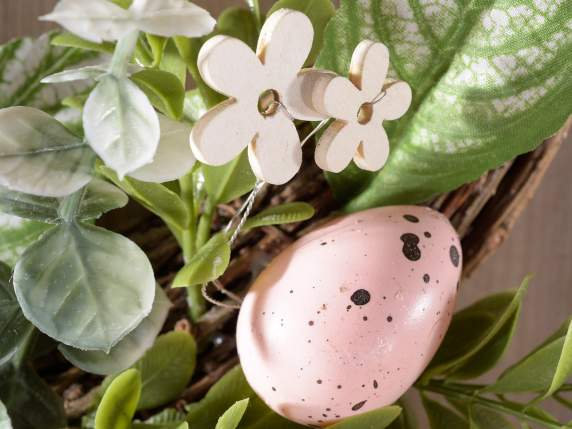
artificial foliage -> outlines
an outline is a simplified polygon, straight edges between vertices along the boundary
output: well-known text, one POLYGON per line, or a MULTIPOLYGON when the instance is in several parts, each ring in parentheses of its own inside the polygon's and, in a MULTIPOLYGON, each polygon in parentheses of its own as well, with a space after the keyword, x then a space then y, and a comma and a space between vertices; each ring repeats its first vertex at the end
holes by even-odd
MULTIPOLYGON (((375 174, 351 166, 342 173, 326 175, 341 209, 350 212, 383 205, 420 203, 462 185, 536 147, 562 126, 572 111, 572 5, 566 1, 484 0, 452 2, 426 2, 395 0, 341 0, 338 8, 329 0, 277 0, 266 14, 257 0, 239 3, 223 12, 217 21, 185 0, 169 0, 164 3, 142 0, 62 0, 58 7, 73 4, 75 13, 47 15, 67 28, 35 39, 18 39, 0 47, 0 261, 0 389, 0 429, 60 429, 64 427, 106 429, 291 429, 302 427, 272 412, 248 385, 239 366, 223 370, 209 392, 190 403, 179 400, 193 382, 204 344, 197 344, 188 326, 209 317, 201 287, 224 276, 233 257, 231 237, 237 225, 225 228, 217 213, 258 186, 245 152, 224 166, 212 167, 197 161, 189 149, 188 136, 200 116, 225 98, 204 83, 197 66, 199 49, 213 36, 223 34, 238 38, 254 49, 265 18, 281 8, 300 10, 311 19, 316 35, 307 64, 346 75, 353 50, 363 38, 385 43, 391 54, 390 76, 410 83, 414 101, 407 115, 387 127, 392 149, 387 165, 375 174), (179 245, 183 263, 168 281, 170 288, 185 288, 184 322, 169 332, 165 330, 172 305, 154 273, 148 256, 130 238, 97 225, 108 213, 126 206, 131 200, 163 221, 179 245), (67 371, 89 374, 90 394, 84 397, 80 415, 70 413, 38 363, 55 355, 68 361, 67 371), (92 6, 117 18, 107 27, 91 18, 92 6)), ((557 428, 572 427, 572 423, 556 419, 546 409, 551 402, 572 413, 572 325, 570 320, 487 386, 478 379, 493 369, 509 347, 521 317, 535 317, 520 311, 529 283, 528 277, 519 288, 506 290, 483 299, 456 313, 438 354, 410 391, 420 398, 426 415, 421 416, 405 397, 396 404, 333 424, 332 429, 417 428, 428 422, 432 429, 557 428)), ((241 225, 241 234, 261 228, 311 220, 316 211, 309 203, 293 201, 261 209, 241 225)), ((316 123, 297 121, 298 131, 307 135, 316 123)))

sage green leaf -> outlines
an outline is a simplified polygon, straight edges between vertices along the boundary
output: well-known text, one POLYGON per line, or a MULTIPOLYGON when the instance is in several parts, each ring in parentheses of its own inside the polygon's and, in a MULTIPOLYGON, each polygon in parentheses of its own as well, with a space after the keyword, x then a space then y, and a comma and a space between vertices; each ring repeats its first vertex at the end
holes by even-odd
POLYGON ((93 154, 89 147, 57 121, 47 114, 37 109, 26 107, 13 107, 0 110, 0 184, 16 191, 43 196, 61 197, 71 194, 86 185, 91 179, 93 154))
POLYGON ((230 261, 231 250, 227 235, 223 233, 215 234, 203 247, 201 247, 198 251, 179 272, 173 282, 172 288, 185 287, 204 284, 219 278, 225 271, 230 261))
POLYGON ((11 280, 11 269, 5 264, 0 262, 0 332, 3 332, 0 336, 0 367, 7 362, 15 355, 22 340, 30 330, 31 326, 24 316, 17 301, 11 280))
POLYGON ((225 165, 216 167, 204 165, 202 168, 205 180, 205 184, 209 197, 217 204, 224 204, 230 202, 252 190, 256 182, 256 178, 251 170, 246 150, 236 158, 225 165))
POLYGON ((138 72, 132 75, 131 78, 148 97, 154 106, 159 110, 173 119, 180 119, 183 113, 183 107, 185 95, 185 89, 179 78, 173 74, 166 71, 158 70, 149 69, 138 72))
POLYGON ((247 398, 237 402, 228 409, 219 419, 215 428, 216 429, 236 429, 240 423, 248 407, 249 403, 249 398, 247 398))
POLYGON ((181 412, 176 409, 172 408, 168 408, 153 416, 147 419, 143 423, 138 422, 134 422, 133 429, 139 429, 137 428, 146 429, 178 429, 185 421, 185 413, 181 412))
POLYGON ((515 427, 508 419, 498 412, 482 406, 478 404, 474 404, 470 409, 470 417, 471 429, 488 429, 492 428, 497 429, 514 429, 515 427))
POLYGON ((100 156, 107 166, 115 170, 120 178, 129 173, 151 162, 156 152, 160 136, 160 127, 157 115, 145 93, 132 82, 126 78, 118 78, 113 75, 106 75, 100 81, 86 102, 83 113, 83 121, 86 138, 93 149, 100 156))
POLYGON ((0 400, 0 429, 13 429, 9 415, 7 410, 3 403, 0 400))
POLYGON ((185 388, 191 379, 196 365, 196 344, 194 338, 188 333, 181 331, 174 331, 160 336, 155 343, 133 367, 141 372, 142 384, 142 394, 137 409, 149 409, 158 407, 176 399, 185 388))
POLYGON ((140 397, 142 385, 141 375, 137 369, 129 369, 116 377, 107 389, 99 405, 95 420, 95 429, 131 429, 132 420, 140 397))
POLYGON ((422 395, 422 402, 428 417, 431 429, 469 429, 469 423, 459 414, 438 402, 431 399, 424 395, 422 395))
POLYGON ((263 226, 287 224, 304 221, 313 217, 315 213, 314 208, 309 204, 301 202, 293 202, 271 207, 250 218, 245 222, 244 229, 246 230, 263 226))
POLYGON ((62 400, 29 366, 25 365, 17 369, 11 364, 0 367, 0 399, 7 409, 12 422, 13 429, 61 429, 66 427, 66 419, 62 400))
POLYGON ((42 83, 50 84, 57 83, 72 82, 80 80, 87 80, 85 79, 95 80, 106 73, 107 71, 104 67, 100 66, 86 66, 80 68, 74 69, 70 69, 47 76, 41 80, 42 83))
POLYGON ((518 289, 506 291, 485 298, 455 314, 444 340, 436 355, 423 376, 424 379, 439 375, 450 375, 454 377, 457 370, 461 376, 465 370, 470 374, 475 374, 469 367, 465 368, 469 361, 478 363, 479 358, 485 359, 487 364, 479 367, 486 369, 500 358, 508 341, 498 339, 498 333, 505 334, 504 326, 514 323, 514 317, 520 310, 523 298, 527 290, 531 278, 526 278, 518 289), (493 358, 482 354, 484 350, 495 353, 493 358), (501 344, 502 348, 497 346, 488 348, 492 344, 501 344))
POLYGON ((302 12, 309 17, 313 25, 314 31, 314 38, 311 52, 305 64, 306 66, 313 65, 320 52, 324 43, 324 33, 328 23, 337 12, 331 0, 278 0, 269 11, 268 16, 277 10, 285 8, 295 10, 302 12))
POLYGON ((155 293, 155 281, 151 264, 141 249, 125 237, 94 226, 76 222, 70 222, 51 229, 25 251, 14 270, 14 284, 16 295, 24 314, 40 331, 65 344, 79 349, 108 351, 135 328, 151 311, 155 293))
POLYGON ((178 195, 166 186, 158 183, 143 182, 130 177, 126 177, 121 181, 114 172, 108 168, 101 166, 98 170, 130 196, 146 208, 160 217, 166 222, 170 224, 175 225, 182 229, 188 228, 189 220, 189 214, 184 203, 178 195))
POLYGON ((518 155, 533 150, 546 138, 556 132, 572 112, 572 105, 557 101, 572 99, 572 37, 568 27, 572 14, 568 2, 557 3, 496 0, 483 0, 475 2, 434 2, 391 0, 342 0, 340 8, 326 29, 324 47, 317 61, 318 67, 346 75, 354 48, 364 39, 383 42, 389 47, 391 64, 390 76, 402 78, 412 86, 414 97, 409 114, 387 127, 392 149, 389 160, 379 173, 372 174, 352 168, 331 180, 337 196, 347 201, 346 210, 354 211, 381 205, 422 202, 439 193, 449 191, 518 155))
POLYGON ((211 388, 204 399, 187 407, 188 412, 187 421, 192 429, 212 429, 216 424, 220 416, 230 407, 238 401, 250 398, 249 405, 240 424, 240 429, 302 429, 306 427, 289 421, 278 415, 268 408, 260 398, 254 392, 246 380, 239 365, 230 371, 211 388))
POLYGON ((159 65, 159 69, 172 74, 176 76, 180 81, 185 89, 187 85, 187 65, 182 57, 181 57, 173 39, 168 39, 168 41, 163 54, 161 62, 159 65))
POLYGON ((104 375, 115 374, 125 370, 134 364, 151 347, 162 328, 167 316, 171 304, 164 291, 157 285, 152 311, 138 326, 108 352, 93 350, 84 351, 61 344, 58 349, 74 366, 91 373, 104 375))
POLYGON ((0 259, 11 266, 14 266, 25 250, 32 244, 47 230, 51 227, 50 225, 33 221, 26 221, 16 216, 0 213, 0 259))
POLYGON ((128 197, 121 189, 101 179, 94 179, 87 186, 77 214, 78 219, 85 220, 97 219, 102 215, 107 212, 126 206, 128 202, 128 197))
POLYGON ((193 124, 199 120, 208 110, 208 108, 203 99, 198 89, 194 89, 187 92, 185 96, 184 107, 184 118, 188 121, 193 124))
POLYGON ((218 19, 216 32, 219 34, 226 35, 241 40, 251 47, 254 50, 256 50, 258 39, 258 29, 256 19, 251 10, 237 7, 232 7, 224 10, 220 15, 218 19))
POLYGON ((519 362, 505 371, 495 384, 487 387, 484 391, 498 393, 511 393, 538 392, 542 393, 541 399, 547 398, 557 391, 567 380, 572 373, 572 322, 568 322, 565 326, 555 333, 549 340, 519 362))
POLYGON ((51 45, 60 47, 77 48, 83 50, 98 52, 104 54, 109 54, 113 53, 114 47, 114 43, 109 42, 95 43, 81 38, 72 33, 66 32, 62 32, 55 35, 51 41, 51 45))
POLYGON ((398 418, 402 411, 399 406, 389 406, 346 419, 339 423, 329 426, 331 429, 383 429, 387 427, 398 418))

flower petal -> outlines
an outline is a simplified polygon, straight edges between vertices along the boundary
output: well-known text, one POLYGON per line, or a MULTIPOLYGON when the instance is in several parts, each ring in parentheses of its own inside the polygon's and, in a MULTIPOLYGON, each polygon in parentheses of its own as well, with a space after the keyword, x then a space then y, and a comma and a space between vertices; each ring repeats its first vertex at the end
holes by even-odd
POLYGON ((325 71, 320 71, 312 69, 305 69, 300 72, 294 81, 283 95, 283 101, 291 115, 298 119, 308 121, 315 121, 324 119, 329 116, 323 112, 319 112, 316 108, 313 101, 313 91, 319 81, 323 79, 324 75, 335 75, 331 72, 325 71))
POLYGON ((216 166, 226 164, 239 155, 255 136, 260 121, 256 120, 259 116, 258 112, 250 109, 242 103, 233 99, 229 99, 221 103, 206 113, 193 127, 190 138, 192 150, 197 159, 206 164, 216 166))
POLYGON ((351 81, 344 77, 338 76, 329 77, 325 77, 316 85, 313 98, 318 110, 325 113, 331 117, 353 123, 357 122, 359 110, 362 104, 369 100, 363 94, 351 81))
POLYGON ((358 45, 352 56, 350 71, 350 78, 355 85, 360 88, 368 101, 372 101, 381 92, 389 67, 389 52, 386 46, 382 43, 365 40, 358 45))
POLYGON ((412 92, 410 87, 405 81, 393 81, 384 85, 385 95, 376 105, 374 109, 379 112, 379 117, 386 120, 394 120, 399 118, 405 114, 411 105, 412 97, 412 92))
POLYGON ((383 127, 378 124, 372 123, 365 127, 364 137, 358 149, 354 158, 354 161, 359 168, 370 171, 378 171, 384 166, 388 158, 390 149, 388 137, 383 127))
POLYGON ((263 120, 259 126, 259 132, 257 136, 249 146, 249 159, 254 172, 257 177, 273 185, 280 185, 287 182, 296 175, 300 168, 302 163, 302 153, 299 136, 294 125, 283 112, 280 111, 273 116, 263 120))
POLYGON ((326 130, 318 142, 315 153, 315 162, 323 170, 336 173, 340 172, 346 168, 354 157, 361 141, 361 126, 341 121, 336 121, 326 130))
POLYGON ((260 94, 264 89, 263 67, 259 60, 249 46, 240 40, 231 37, 219 35, 212 38, 205 43, 199 52, 198 65, 201 75, 207 84, 222 94, 242 100, 247 99, 254 99, 254 104, 260 94))

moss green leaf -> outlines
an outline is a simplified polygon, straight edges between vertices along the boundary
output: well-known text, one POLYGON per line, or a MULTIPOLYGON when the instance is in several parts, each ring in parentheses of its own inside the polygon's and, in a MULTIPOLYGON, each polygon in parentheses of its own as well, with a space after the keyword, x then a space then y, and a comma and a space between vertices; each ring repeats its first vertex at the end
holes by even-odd
POLYGON ((482 0, 471 2, 435 2, 387 0, 342 0, 340 8, 327 27, 324 46, 316 65, 347 75, 353 50, 362 39, 384 42, 390 50, 392 67, 389 75, 407 81, 413 89, 414 99, 408 114, 388 127, 392 151, 387 164, 379 173, 371 174, 352 168, 338 176, 329 175, 337 196, 348 202, 345 209, 353 211, 381 205, 421 202, 439 193, 449 191, 516 156, 536 148, 543 140, 557 131, 572 112, 571 104, 558 101, 572 99, 572 36, 568 28, 572 10, 566 2, 556 3, 500 0, 482 0))
POLYGON ((138 370, 134 369, 129 369, 116 377, 107 389, 99 405, 95 419, 95 429, 131 429, 132 421, 140 397, 142 384, 141 377, 138 370))
POLYGON ((301 202, 293 202, 271 207, 248 219, 245 223, 244 230, 265 226, 286 224, 304 221, 313 217, 315 213, 314 208, 309 204, 301 202))
POLYGON ((244 415, 249 404, 249 398, 247 398, 237 402, 233 405, 221 416, 217 422, 215 429, 236 429, 240 423, 244 415))
POLYGON ((223 232, 215 235, 202 247, 198 251, 178 273, 173 283, 172 287, 185 287, 204 284, 216 279, 222 275, 228 266, 230 260, 231 250, 228 238, 223 232))
POLYGON ((438 402, 431 399, 425 395, 422 395, 422 402, 428 417, 431 429, 469 429, 469 422, 462 416, 456 412, 438 402))
POLYGON ((402 409, 398 406, 389 406, 365 413, 357 416, 351 417, 339 423, 329 426, 333 429, 382 429, 386 428, 400 416, 402 409))
POLYGON ((185 93, 185 89, 179 78, 173 74, 162 70, 147 69, 139 72, 132 75, 131 78, 145 93, 156 108, 173 119, 180 119, 183 113, 183 108, 185 93))
POLYGON ((507 418, 498 412, 477 404, 474 404, 470 409, 470 419, 471 429, 487 429, 491 428, 498 429, 514 429, 515 427, 507 418))
POLYGON ((219 16, 216 31, 217 34, 221 34, 236 38, 243 41, 254 50, 256 49, 258 41, 258 31, 256 19, 251 10, 237 7, 232 7, 224 10, 219 16))
POLYGON ((251 170, 246 151, 243 151, 238 157, 225 165, 216 167, 204 165, 202 168, 205 180, 205 185, 210 198, 217 204, 224 204, 230 202, 252 190, 256 182, 256 178, 251 170))

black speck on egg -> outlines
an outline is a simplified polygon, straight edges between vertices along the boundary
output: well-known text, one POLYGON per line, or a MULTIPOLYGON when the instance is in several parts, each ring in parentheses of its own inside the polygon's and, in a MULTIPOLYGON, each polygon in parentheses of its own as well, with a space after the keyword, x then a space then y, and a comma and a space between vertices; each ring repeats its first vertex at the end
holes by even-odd
POLYGON ((427 238, 431 238, 432 236, 430 232, 426 231, 425 233, 424 231, 424 236, 427 238))
POLYGON ((423 280, 425 283, 429 283, 430 282, 430 278, 429 274, 424 274, 423 279, 423 280))
POLYGON ((451 261, 454 267, 458 267, 459 266, 460 258, 459 252, 456 246, 452 245, 449 250, 450 256, 451 261))
POLYGON ((415 234, 411 233, 405 233, 400 237, 402 242, 404 243, 402 251, 404 255, 408 260, 413 261, 418 261, 421 257, 421 251, 418 246, 420 241, 419 237, 415 234))
POLYGON ((374 379, 373 384, 374 389, 377 389, 379 385, 378 384, 377 380, 375 380, 374 379))
POLYGON ((371 298, 370 294, 367 290, 363 289, 359 289, 354 292, 351 297, 351 301, 356 305, 360 306, 368 304, 371 298))
POLYGON ((356 404, 352 407, 352 411, 357 411, 361 409, 366 403, 368 401, 362 401, 356 404))
POLYGON ((419 223, 419 218, 418 218, 415 216, 410 214, 406 214, 402 217, 404 217, 404 219, 412 223, 419 223))
POLYGON ((393 320, 393 317, 392 316, 388 316, 387 319, 387 320, 390 324, 393 320))

